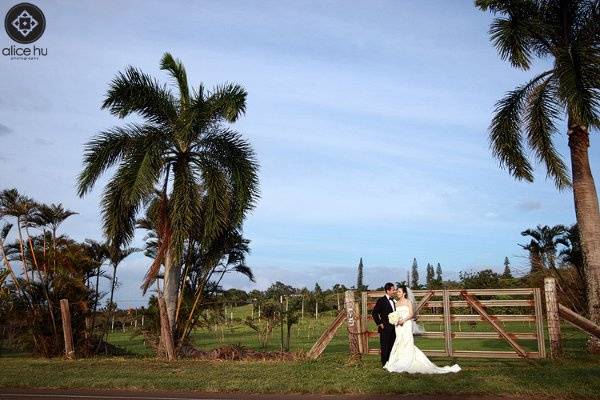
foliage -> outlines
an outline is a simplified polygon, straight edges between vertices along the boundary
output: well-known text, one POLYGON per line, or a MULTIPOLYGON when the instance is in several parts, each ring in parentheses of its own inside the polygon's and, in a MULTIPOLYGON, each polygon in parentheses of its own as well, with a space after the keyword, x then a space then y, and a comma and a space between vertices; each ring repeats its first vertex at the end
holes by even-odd
POLYGON ((78 243, 65 235, 57 236, 57 230, 63 221, 76 213, 66 209, 61 205, 45 205, 19 193, 15 188, 0 192, 0 217, 3 223, 0 238, 0 254, 2 258, 2 302, 0 319, 5 327, 3 331, 15 346, 23 350, 48 357, 62 354, 64 350, 60 308, 60 299, 67 299, 70 307, 72 329, 75 348, 81 354, 89 353, 95 339, 86 326, 86 318, 90 317, 98 297, 89 280, 97 273, 99 264, 92 247, 87 243, 78 243), (7 242, 14 227, 14 242, 7 242), (15 224, 6 221, 11 219, 15 224))
POLYGON ((419 280, 418 266, 416 258, 414 258, 413 261, 411 269, 411 289, 420 289, 419 280))
POLYGON ((504 270, 502 276, 505 278, 512 278, 512 273, 510 267, 510 262, 508 258, 509 257, 505 257, 504 264, 504 270))
POLYGON ((101 204, 105 234, 113 248, 120 248, 131 241, 136 227, 141 227, 149 231, 146 254, 154 258, 142 285, 144 292, 162 275, 168 317, 176 346, 182 344, 187 338, 206 295, 214 293, 225 273, 235 271, 244 274, 253 280, 252 272, 244 262, 244 256, 248 251, 248 241, 242 237, 241 229, 244 218, 258 198, 258 166, 251 146, 236 132, 229 129, 226 124, 235 122, 245 113, 247 92, 238 84, 225 84, 208 91, 201 83, 196 89, 189 88, 186 69, 180 61, 165 53, 159 66, 170 75, 178 95, 141 70, 131 67, 116 75, 106 94, 102 107, 120 119, 133 115, 141 116, 141 122, 110 129, 100 133, 85 146, 84 167, 78 178, 78 194, 85 196, 109 168, 116 165, 116 171, 105 188, 101 204), (137 221, 142 212, 146 218, 137 221))
POLYGON ((368 286, 364 285, 363 280, 363 276, 364 270, 363 272, 364 267, 362 258, 361 256, 359 263, 357 271, 357 281, 356 290, 360 292, 368 290, 368 286))

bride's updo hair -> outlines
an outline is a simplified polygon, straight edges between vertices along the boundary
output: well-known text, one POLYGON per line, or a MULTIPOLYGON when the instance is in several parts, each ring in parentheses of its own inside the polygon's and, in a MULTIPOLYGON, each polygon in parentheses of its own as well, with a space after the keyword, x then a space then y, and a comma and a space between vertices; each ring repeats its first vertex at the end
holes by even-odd
MULTIPOLYGON (((408 295, 407 290, 407 286, 404 284, 402 284, 398 286, 398 289, 402 289, 402 298, 407 298, 408 295)), ((398 292, 398 296, 400 297, 400 295, 398 292)))

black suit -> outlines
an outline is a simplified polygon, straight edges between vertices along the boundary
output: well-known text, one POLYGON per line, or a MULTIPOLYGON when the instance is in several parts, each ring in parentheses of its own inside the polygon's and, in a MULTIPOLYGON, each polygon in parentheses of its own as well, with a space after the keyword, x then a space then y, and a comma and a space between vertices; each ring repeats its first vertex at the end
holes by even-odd
POLYGON ((389 360, 390 354, 396 337, 395 330, 395 326, 389 323, 388 315, 394 311, 390 302, 385 295, 377 300, 376 304, 372 311, 373 319, 377 325, 383 324, 383 329, 378 328, 380 338, 381 356, 381 361, 383 366, 389 360))

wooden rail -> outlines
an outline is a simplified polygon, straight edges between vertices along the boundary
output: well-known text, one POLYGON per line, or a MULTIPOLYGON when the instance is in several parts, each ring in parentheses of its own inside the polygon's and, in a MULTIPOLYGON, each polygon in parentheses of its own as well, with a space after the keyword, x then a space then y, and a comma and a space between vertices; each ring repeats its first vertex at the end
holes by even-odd
POLYGON ((600 339, 600 327, 589 320, 583 317, 566 307, 561 304, 558 304, 558 312, 560 316, 572 325, 586 333, 593 335, 600 339))
POLYGON ((518 354, 525 358, 527 357, 525 350, 498 324, 496 320, 487 313, 484 308, 479 301, 472 296, 465 290, 460 293, 472 307, 502 336, 515 350, 518 354))
MULTIPOLYGON (((518 288, 514 289, 457 289, 413 290, 417 303, 416 309, 421 310, 437 309, 439 313, 418 313, 418 322, 438 322, 442 331, 420 333, 421 338, 444 340, 444 349, 428 350, 423 352, 429 356, 447 356, 465 358, 492 358, 513 359, 526 358, 530 359, 545 358, 546 352, 544 341, 544 324, 541 292, 539 288, 518 288), (515 351, 473 351, 457 350, 452 347, 454 339, 476 339, 499 340, 507 342, 515 351), (494 331, 453 331, 457 322, 483 323, 491 327, 494 331), (533 332, 508 332, 502 323, 525 322, 533 324, 533 332), (526 351, 518 341, 534 339, 537 343, 537 351, 526 351), (520 314, 502 314, 503 308, 516 308, 520 314), (477 314, 465 314, 460 308, 474 310, 477 314), (453 310, 464 313, 454 315, 453 310), (533 310, 529 315, 525 309, 533 310)), ((368 324, 372 319, 370 312, 377 299, 385 294, 383 291, 362 292, 361 320, 363 329, 367 328, 368 324)), ((367 354, 379 354, 379 348, 369 348, 369 339, 378 337, 378 332, 366 330, 363 334, 363 351, 367 354)))
POLYGON ((307 354, 307 358, 315 359, 319 357, 327 346, 331 341, 335 335, 340 326, 342 325, 346 318, 346 309, 340 311, 334 320, 325 331, 309 351, 307 354))
MULTIPOLYGON (((491 316, 502 322, 535 322, 536 319, 535 315, 520 315, 500 314, 496 314, 491 316)), ((486 321, 481 315, 473 314, 468 314, 460 315, 454 314, 449 317, 452 322, 475 322, 486 321)), ((420 322, 444 322, 444 315, 440 314, 422 314, 417 317, 420 322)), ((373 319, 369 314, 366 319, 371 320, 373 319)))

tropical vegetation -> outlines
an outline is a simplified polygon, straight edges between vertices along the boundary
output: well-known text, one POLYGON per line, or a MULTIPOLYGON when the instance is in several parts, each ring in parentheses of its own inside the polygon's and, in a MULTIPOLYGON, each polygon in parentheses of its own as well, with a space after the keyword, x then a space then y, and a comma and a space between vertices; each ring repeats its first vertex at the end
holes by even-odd
MULTIPOLYGON (((519 180, 534 181, 533 167, 526 155, 525 148, 529 146, 538 162, 545 166, 547 176, 552 179, 559 190, 572 188, 584 267, 589 317, 595 324, 600 324, 600 213, 597 193, 589 162, 590 133, 600 127, 600 2, 587 0, 521 0, 517 1, 495 0, 476 0, 476 7, 497 15, 490 27, 490 37, 501 58, 510 62, 513 67, 524 70, 530 70, 535 59, 549 60, 551 68, 536 75, 528 82, 514 89, 498 102, 490 127, 490 140, 493 153, 512 176, 519 180), (570 149, 571 175, 556 147, 555 138, 561 121, 566 123, 566 132, 570 149)), ((590 336, 589 347, 591 351, 600 353, 600 339, 590 336)))

